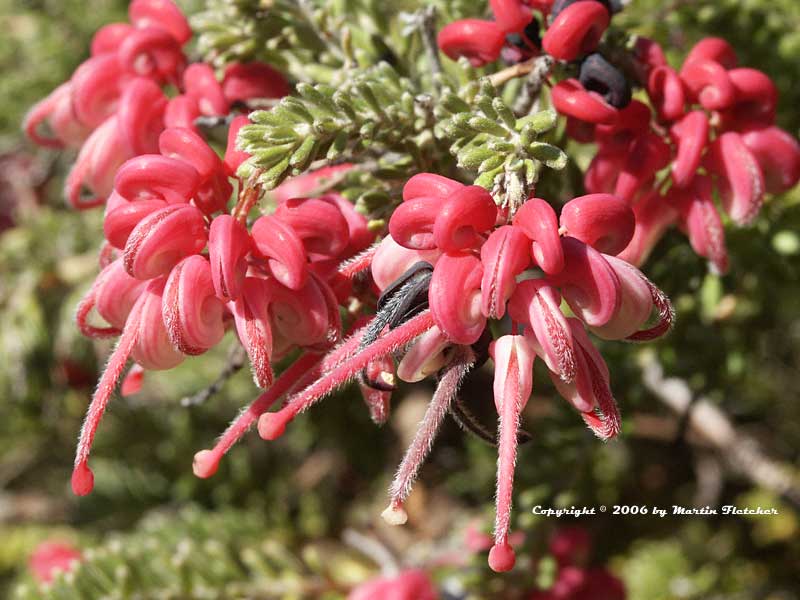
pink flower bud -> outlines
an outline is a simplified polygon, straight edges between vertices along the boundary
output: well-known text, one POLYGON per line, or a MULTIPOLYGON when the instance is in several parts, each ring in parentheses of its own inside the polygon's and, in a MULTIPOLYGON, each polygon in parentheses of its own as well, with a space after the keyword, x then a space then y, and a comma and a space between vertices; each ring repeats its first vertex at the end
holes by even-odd
POLYGON ((633 236, 627 247, 616 256, 635 266, 640 266, 646 261, 650 253, 669 227, 676 221, 678 216, 676 210, 663 198, 659 194, 657 190, 651 190, 633 206, 636 224, 633 236))
POLYGON ((433 319, 441 331, 454 343, 468 345, 477 341, 486 325, 486 318, 481 314, 480 307, 481 296, 480 289, 483 268, 479 259, 472 254, 445 254, 440 258, 435 266, 429 289, 429 300, 433 319))
POLYGON ((689 63, 698 60, 709 60, 717 62, 726 69, 734 69, 737 65, 737 59, 735 51, 731 45, 724 39, 717 37, 708 37, 699 41, 691 50, 683 63, 689 63))
POLYGON ((556 275, 548 275, 547 280, 560 289, 563 296, 577 317, 589 325, 594 326, 601 326, 609 322, 619 308, 620 298, 619 282, 614 272, 600 253, 575 238, 567 237, 561 239, 565 258, 565 268, 556 275))
POLYGON ((188 129, 180 128, 169 128, 163 131, 158 141, 160 151, 162 155, 172 158, 180 159, 192 166, 199 174, 200 178, 197 190, 194 195, 194 201, 197 207, 207 214, 214 213, 225 208, 233 190, 224 171, 222 162, 218 156, 205 141, 202 137, 188 129))
POLYGON ((566 319, 560 309, 561 296, 555 288, 544 280, 526 280, 519 284, 510 301, 508 307, 511 318, 530 327, 537 343, 536 348, 537 352, 546 363, 549 370, 566 382, 574 380, 576 369, 576 359, 573 347, 571 331, 566 319))
POLYGON ((131 352, 131 357, 145 369, 150 370, 167 370, 175 367, 184 360, 184 356, 173 345, 169 337, 162 314, 163 299, 165 280, 161 278, 151 281, 144 293, 139 320, 125 325, 135 327, 136 341, 131 352))
POLYGON ((610 149, 602 146, 592 160, 584 176, 584 186, 586 190, 591 193, 613 193, 615 188, 619 173, 626 161, 628 156, 629 144, 622 152, 612 146, 610 149))
POLYGON ((165 30, 155 27, 137 28, 126 37, 120 45, 117 55, 120 64, 129 74, 148 77, 160 82, 177 82, 179 74, 184 68, 186 60, 179 43, 165 30))
POLYGON ((520 207, 513 219, 513 225, 521 229, 532 242, 531 251, 534 259, 539 267, 548 274, 554 274, 560 272, 564 266, 564 256, 558 229, 559 229, 558 220, 554 210, 547 201, 537 198, 531 198, 520 207))
POLYGON ((252 241, 245 227, 230 215, 223 214, 218 216, 212 221, 209 232, 208 246, 212 280, 217 297, 225 301, 234 300, 239 297, 247 269, 246 257, 252 247, 252 241))
POLYGON ((192 36, 192 31, 188 22, 178 6, 170 0, 133 0, 129 6, 128 14, 130 22, 137 28, 158 27, 165 29, 181 44, 185 44, 192 36))
POLYGON ((336 206, 347 223, 348 229, 349 242, 347 246, 343 251, 340 258, 348 258, 365 249, 373 243, 375 239, 375 234, 368 229, 368 222, 366 218, 355 210, 355 205, 336 192, 327 194, 319 198, 319 199, 336 206))
POLYGON ((725 212, 738 224, 745 225, 753 221, 760 210, 765 190, 764 177, 757 161, 744 142, 740 134, 733 132, 727 132, 718 137, 711 146, 709 169, 717 178, 717 185, 725 212))
POLYGON ((683 82, 677 72, 668 65, 664 65, 656 68, 650 72, 647 81, 647 91, 650 99, 660 120, 665 121, 673 121, 679 119, 685 113, 686 91, 683 82))
POLYGON ((268 308, 266 300, 269 296, 270 283, 266 280, 248 276, 243 282, 241 295, 228 305, 232 313, 239 338, 247 353, 250 361, 254 381, 257 386, 263 388, 269 387, 273 380, 273 371, 270 363, 272 358, 273 348, 273 337, 268 308))
POLYGON ((182 160, 154 154, 136 156, 123 164, 117 173, 114 183, 115 190, 123 197, 131 201, 142 199, 153 198, 162 199, 171 204, 185 204, 193 197, 200 182, 200 175, 194 167, 182 160))
POLYGON ((673 139, 677 144, 677 154, 672 166, 672 179, 676 187, 683 188, 690 184, 700 165, 703 151, 708 143, 709 131, 709 119, 703 111, 695 110, 687 114, 671 127, 670 132, 673 139))
POLYGON ((105 267, 97 277, 91 289, 80 303, 76 312, 76 320, 81 333, 90 338, 114 336, 120 334, 137 299, 141 294, 145 284, 139 280, 130 277, 125 271, 121 259, 117 259, 105 267), (86 320, 93 307, 97 312, 111 327, 101 328, 90 326, 86 320))
POLYGON ((602 3, 593 1, 580 1, 570 5, 563 9, 549 27, 542 39, 542 47, 544 51, 559 60, 572 61, 595 50, 610 21, 609 13, 602 3))
POLYGON ((472 67, 479 67, 498 59, 505 41, 505 32, 494 22, 475 19, 464 19, 449 23, 439 32, 437 40, 439 48, 452 60, 456 60, 462 56, 468 59, 472 67))
POLYGON ((627 203, 610 194, 591 194, 575 198, 565 204, 561 211, 560 224, 565 234, 584 242, 602 253, 614 255, 622 251, 629 243, 633 235, 635 227, 635 218, 633 212, 627 203))
POLYGON ((248 63, 232 63, 226 67, 222 84, 224 96, 230 103, 245 102, 252 99, 271 98, 281 98, 290 94, 290 87, 285 77, 271 66, 261 62, 250 62, 248 63))
POLYGON ((315 349, 327 349, 338 340, 341 332, 341 325, 338 305, 333 294, 326 284, 312 273, 304 286, 298 290, 292 290, 282 285, 275 280, 270 280, 268 301, 276 354, 281 354, 296 346, 315 349))
POLYGON ((240 130, 243 126, 250 124, 248 117, 244 115, 239 115, 233 119, 228 131, 227 144, 223 161, 226 174, 230 177, 235 177, 237 170, 242 163, 250 157, 249 154, 236 148, 237 137, 240 130))
POLYGON ((403 200, 407 201, 422 197, 435 197, 441 199, 448 199, 465 186, 459 182, 437 174, 431 173, 419 173, 407 180, 403 188, 403 200))
POLYGON ((635 60, 634 66, 638 77, 641 82, 646 83, 651 71, 659 67, 667 65, 666 57, 660 45, 653 40, 642 36, 637 36, 633 52, 633 56, 635 60))
POLYGON ((447 353, 452 347, 452 343, 444 333, 437 327, 433 327, 418 338, 408 350, 398 366, 397 375, 402 380, 411 383, 421 381, 430 375, 434 374, 447 364, 447 353))
POLYGON ((227 114, 230 108, 230 104, 224 93, 221 85, 217 80, 213 67, 205 63, 193 63, 187 67, 183 75, 184 93, 195 101, 201 114, 208 116, 218 116, 227 114))
POLYGON ((198 255, 192 255, 179 262, 171 271, 164 290, 163 309, 163 318, 170 341, 182 353, 192 355, 201 354, 218 343, 224 335, 225 329, 223 320, 225 308, 222 302, 216 297, 210 265, 207 259, 198 255))
POLYGON ((427 262, 433 266, 442 254, 437 250, 421 251, 407 248, 398 244, 391 235, 387 235, 380 243, 372 260, 371 267, 372 276, 377 288, 381 291, 395 281, 409 268, 417 262, 427 262))
POLYGON ((58 572, 66 573, 75 569, 80 562, 82 557, 80 552, 70 544, 53 541, 46 541, 41 543, 35 548, 28 561, 28 565, 37 581, 46 584, 51 583, 58 572))
POLYGON ((148 215, 167 206, 165 201, 158 199, 147 199, 130 202, 113 191, 107 202, 103 225, 104 236, 113 247, 123 250, 133 229, 148 215))
POLYGON ((423 570, 405 570, 396 577, 376 578, 362 584, 353 589, 348 596, 346 600, 439 600, 439 595, 429 576, 423 570))
POLYGON ((303 242, 292 227, 274 215, 267 215, 257 219, 252 228, 253 240, 257 249, 268 260, 267 265, 274 277, 283 285, 294 290, 299 290, 306 284, 308 277, 307 258, 303 242))
POLYGON ((779 194, 787 191, 795 186, 800 178, 800 145, 794 137, 785 131, 777 127, 772 126, 759 129, 750 130, 742 134, 742 140, 757 161, 764 177, 766 191, 773 194, 779 194))
MULTIPOLYGON (((577 79, 566 79, 554 86, 551 91, 551 96, 554 108, 560 113, 589 123, 611 123, 616 120, 619 111, 604 100, 602 96, 594 92, 587 91, 577 79)), ((606 12, 604 7, 600 3, 588 0, 584 0, 570 6, 566 11, 579 4, 591 4, 606 12)))
POLYGON ((442 203, 439 198, 429 197, 416 197, 401 204, 394 210, 389 221, 389 230, 392 237, 398 244, 407 248, 418 250, 430 250, 436 248, 436 243, 433 232, 436 220, 441 211, 442 203))
POLYGON ((495 17, 495 21, 504 33, 517 33, 522 32, 531 21, 532 17, 531 10, 520 0, 490 0, 489 3, 491 10, 495 17))
POLYGON ((685 62, 680 72, 680 76, 685 85, 691 99, 697 101, 705 108, 709 110, 720 110, 728 108, 733 105, 736 95, 734 86, 728 73, 722 65, 715 61, 706 59, 697 59, 690 62, 685 62))
POLYGON ((134 29, 130 24, 121 22, 106 24, 96 31, 92 38, 91 45, 91 55, 94 56, 117 52, 121 43, 134 29))
POLYGON ((489 192, 479 186, 464 186, 439 208, 439 213, 434 222, 433 235, 436 246, 446 252, 451 252, 474 247, 481 241, 480 235, 494 226, 497 216, 497 208, 489 192))
POLYGON ((182 259, 190 255, 199 253, 206 246, 207 236, 204 217, 198 209, 190 205, 180 204, 167 206, 147 216, 138 224, 129 237, 124 250, 123 259, 126 271, 135 278, 144 280, 167 274, 182 259))
POLYGON ((494 546, 490 549, 488 563, 494 571, 503 572, 511 570, 515 562, 514 550, 509 543, 509 536, 515 463, 517 455, 518 434, 520 423, 520 413, 527 403, 532 391, 534 354, 533 347, 523 335, 506 335, 501 337, 494 343, 493 356, 495 365, 493 390, 495 404, 499 417, 498 465, 497 472, 496 511, 494 533, 494 546))
POLYGON ((348 224, 338 207, 322 200, 311 198, 298 198, 289 200, 278 205, 274 213, 275 217, 291 227, 302 241, 306 251, 311 256, 315 255, 333 258, 338 257, 347 246, 349 239, 349 233, 348 224))
POLYGON ((706 176, 696 175, 689 188, 685 190, 674 190, 669 197, 669 201, 680 213, 681 224, 687 235, 693 249, 698 255, 708 259, 714 267, 717 272, 723 274, 727 272, 729 264, 725 238, 724 226, 713 200, 711 180, 706 176))
POLYGON ((158 147, 158 137, 164 128, 164 115, 168 101, 160 87, 151 80, 140 77, 134 79, 129 83, 121 96, 117 112, 120 131, 131 151, 131 156, 156 152, 158 147))
POLYGON ((530 241, 518 227, 506 225, 493 231, 481 248, 481 262, 483 266, 483 275, 481 285, 481 313, 488 318, 501 319, 505 313, 506 303, 513 293, 516 286, 516 277, 528 268, 531 262, 530 241))

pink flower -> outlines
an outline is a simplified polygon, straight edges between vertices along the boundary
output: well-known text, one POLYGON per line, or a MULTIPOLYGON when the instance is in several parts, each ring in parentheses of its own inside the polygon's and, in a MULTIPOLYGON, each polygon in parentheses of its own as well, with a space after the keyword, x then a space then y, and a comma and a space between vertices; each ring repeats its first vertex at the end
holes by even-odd
POLYGON ((56 541, 46 541, 39 544, 31 554, 28 565, 38 583, 50 584, 58 572, 65 573, 74 570, 81 560, 81 554, 72 544, 56 541))
POLYGON ((352 590, 348 596, 348 600, 438 600, 439 595, 431 579, 423 570, 407 570, 394 577, 379 577, 362 584, 352 590))

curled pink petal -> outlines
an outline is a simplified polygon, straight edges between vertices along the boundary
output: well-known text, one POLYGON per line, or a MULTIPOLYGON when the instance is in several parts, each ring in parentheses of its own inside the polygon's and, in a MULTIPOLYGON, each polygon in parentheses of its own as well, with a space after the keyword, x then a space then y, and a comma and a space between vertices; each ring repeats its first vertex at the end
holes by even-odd
POLYGON ((172 35, 160 28, 154 27, 149 27, 141 29, 136 29, 123 39, 117 54, 120 63, 127 72, 133 75, 148 77, 160 82, 176 82, 186 63, 186 59, 179 44, 172 35))
POLYGON ((148 199, 129 202, 113 191, 106 205, 106 212, 103 223, 104 236, 113 247, 123 249, 133 229, 148 215, 167 206, 165 201, 158 199, 148 199))
POLYGON ((121 96, 117 113, 120 132, 125 139, 133 154, 137 155, 156 152, 158 148, 158 137, 164 128, 164 115, 168 101, 160 87, 150 79, 139 77, 130 82, 121 96))
POLYGON ((429 299, 432 315, 437 326, 454 343, 469 345, 477 341, 486 325, 486 319, 480 311, 481 294, 480 289, 483 268, 479 259, 471 254, 445 254, 440 258, 435 266, 429 289, 429 299))
POLYGON ((162 315, 162 309, 165 280, 160 278, 155 285, 149 284, 145 294, 140 318, 136 324, 137 329, 136 341, 130 356, 146 370, 167 370, 173 368, 182 362, 185 357, 173 345, 169 337, 162 315))
POLYGON ((663 50, 659 44, 653 40, 642 36, 637 36, 633 50, 634 64, 635 71, 640 81, 646 84, 649 75, 651 71, 659 67, 667 65, 666 57, 663 50))
POLYGON ((168 128, 161 133, 158 143, 160 151, 162 155, 183 160, 195 168, 200 176, 200 182, 194 197, 195 204, 207 215, 224 209, 231 196, 233 189, 224 172, 222 161, 204 139, 192 130, 181 128, 168 128))
POLYGON ((126 82, 130 79, 130 75, 125 72, 115 53, 96 56, 91 58, 80 65, 73 74, 70 82, 73 108, 77 119, 87 127, 94 128, 98 126, 114 113, 122 90, 126 82))
POLYGON ((433 235, 436 246, 445 252, 462 250, 476 246, 480 240, 480 235, 494 226, 497 216, 497 208, 489 192, 480 186, 464 186, 439 208, 439 213, 434 222, 433 235))
POLYGON ((182 45, 192 38, 192 31, 186 18, 178 6, 170 0, 133 0, 129 6, 128 13, 130 22, 137 28, 158 27, 165 29, 182 45))
POLYGON ((537 342, 537 352, 546 363, 550 371, 558 375, 563 380, 570 383, 575 377, 577 361, 573 347, 571 331, 566 319, 560 309, 561 296, 555 288, 544 280, 526 280, 519 284, 509 303, 509 315, 516 321, 530 326, 534 337, 537 342))
POLYGON ((580 1, 571 4, 562 10, 550 25, 542 39, 542 47, 544 51, 559 60, 571 61, 591 52, 596 48, 610 21, 610 16, 608 11, 602 3, 591 1, 580 1))
POLYGON ((652 250, 667 230, 678 219, 678 214, 673 206, 660 196, 657 190, 652 190, 637 202, 633 208, 636 223, 633 236, 627 247, 616 256, 633 265, 638 266, 644 263, 652 250))
POLYGON ((273 351, 273 339, 272 328, 270 323, 268 299, 270 293, 271 281, 252 277, 246 277, 243 283, 241 295, 229 304, 239 338, 246 351, 250 361, 254 382, 259 388, 267 388, 272 384, 273 374, 271 363, 273 351))
POLYGON ((689 63, 698 60, 709 60, 717 62, 726 69, 734 69, 737 65, 737 59, 735 51, 731 45, 724 39, 717 37, 708 37, 701 40, 691 49, 684 62, 689 63))
POLYGON ((250 62, 248 63, 232 63, 226 67, 222 84, 223 94, 229 103, 244 102, 252 99, 269 98, 280 98, 286 96, 290 93, 290 87, 285 77, 278 71, 272 67, 262 62, 250 62))
POLYGON ((539 198, 530 198, 516 213, 513 220, 513 226, 520 228, 531 241, 532 255, 537 264, 545 273, 552 274, 560 272, 564 266, 564 255, 558 230, 559 229, 558 220, 554 210, 547 201, 539 198))
POLYGON ((638 194, 650 187, 646 184, 651 181, 657 172, 668 165, 671 157, 669 146, 655 132, 649 132, 639 138, 632 144, 627 158, 617 179, 614 194, 626 202, 632 202, 638 194))
POLYGON ((182 127, 196 131, 195 120, 201 116, 200 110, 197 102, 195 99, 185 95, 178 95, 168 101, 164 117, 164 125, 167 127, 182 127))
POLYGON ((499 27, 506 33, 521 33, 531 21, 532 17, 531 10, 519 0, 490 0, 489 3, 491 10, 499 27))
POLYGON ((763 174, 766 191, 773 194, 779 194, 787 191, 794 187, 800 179, 800 145, 794 137, 785 131, 777 127, 772 126, 748 131, 742 134, 742 141, 756 159, 763 174))
POLYGON ((615 148, 621 150, 649 129, 652 112, 649 106, 638 100, 633 100, 624 108, 619 110, 617 118, 613 123, 600 123, 595 126, 595 133, 598 143, 607 148, 615 148))
POLYGON ((582 241, 602 253, 614 255, 622 251, 629 243, 633 235, 635 227, 635 216, 628 204, 615 196, 608 194, 591 194, 575 198, 567 203, 562 209, 560 219, 561 228, 567 230, 565 234, 582 241))
POLYGON ((669 200, 680 213, 681 225, 685 230, 693 249, 698 255, 708 259, 718 273, 726 273, 729 266, 728 253, 725 242, 724 226, 713 200, 712 185, 709 177, 697 175, 687 190, 675 190, 669 195, 669 200))
POLYGON ((335 298, 326 284, 312 274, 303 287, 298 290, 292 290, 275 281, 269 285, 269 295, 266 299, 269 305, 269 311, 275 343, 276 352, 283 351, 286 347, 295 345, 307 348, 320 349, 328 348, 339 339, 341 327, 340 316, 335 298))
POLYGON ((516 277, 529 267, 531 258, 529 240, 518 227, 506 225, 499 228, 492 232, 486 241, 481 247, 481 262, 483 266, 483 275, 481 285, 481 310, 484 316, 497 319, 502 318, 505 313, 506 303, 513 293, 516 286, 516 277))
POLYGON ((774 123, 778 99, 778 90, 770 78, 764 73, 755 69, 745 68, 739 68, 727 72, 735 89, 735 102, 730 108, 722 112, 720 116, 724 127, 741 131, 745 129, 760 126, 769 126, 774 123))
POLYGON ((392 237, 398 244, 407 248, 418 250, 430 250, 436 248, 436 243, 433 232, 436 220, 441 210, 442 204, 440 199, 432 197, 418 197, 401 203, 393 212, 389 222, 389 230, 392 237))
MULTIPOLYGON (((554 108, 560 113, 589 123, 613 123, 617 117, 619 110, 608 104, 598 93, 587 91, 577 79, 567 79, 560 82, 552 88, 551 95, 554 108)), ((601 4, 584 0, 583 3, 595 4, 605 11, 601 4)))
POLYGON ((134 157, 123 164, 117 173, 114 183, 115 190, 123 197, 131 201, 148 198, 155 198, 162 199, 171 204, 180 204, 187 203, 194 195, 200 182, 200 175, 194 167, 182 160, 154 154, 147 154, 134 157))
POLYGON ((140 295, 145 284, 140 281, 129 276, 125 271, 121 260, 117 259, 105 267, 97 277, 92 287, 79 304, 76 313, 77 324, 82 334, 91 338, 115 336, 120 334, 132 309, 135 302, 140 295), (111 327, 100 328, 89 325, 86 319, 93 308, 111 327))
POLYGON ((686 86, 692 99, 696 99, 703 107, 709 110, 720 110, 728 108, 733 105, 736 97, 736 91, 729 75, 725 68, 716 61, 705 59, 697 59, 683 64, 679 75, 686 86))
POLYGON ((172 268, 165 287, 162 311, 169 339, 177 350, 185 354, 194 355, 204 352, 218 343, 224 335, 225 331, 223 320, 225 309, 224 305, 216 296, 212 280, 211 268, 207 259, 198 255, 193 255, 184 259, 172 268))
POLYGON ((434 197, 442 199, 448 199, 465 186, 458 181, 433 173, 418 173, 407 180, 403 188, 403 200, 407 201, 422 197, 434 197))
POLYGON ((257 219, 252 228, 252 234, 254 243, 259 252, 268 259, 268 266, 273 276, 283 285, 294 290, 299 290, 305 285, 308 277, 307 258, 302 240, 291 226, 275 216, 267 215, 257 219))
POLYGON ((593 158, 584 176, 584 186, 587 192, 594 193, 613 193, 616 186, 618 176, 627 159, 627 146, 625 152, 611 151, 601 147, 597 154, 593 158))
POLYGON ((127 23, 118 22, 105 25, 96 31, 92 38, 91 45, 91 55, 94 56, 110 53, 115 53, 124 39, 133 31, 133 27, 127 23))
POLYGON ((401 380, 412 383, 420 381, 442 369, 448 361, 448 354, 452 347, 452 343, 444 333, 437 327, 433 327, 418 338, 408 350, 398 365, 397 375, 401 380))
POLYGON ((692 181, 700 165, 702 154, 707 144, 709 135, 709 119, 703 111, 696 110, 688 113, 679 121, 673 125, 670 131, 672 137, 677 144, 677 153, 672 166, 672 178, 676 187, 684 188, 692 181))
POLYGON ((683 82, 677 72, 667 65, 655 68, 649 75, 647 81, 647 92, 659 118, 663 121, 672 121, 681 117, 685 113, 686 93, 683 82))
POLYGON ((533 347, 525 337, 520 335, 505 335, 494 341, 493 356, 495 365, 493 389, 495 405, 499 416, 498 456, 496 496, 496 510, 494 532, 494 544, 489 553, 489 565, 494 571, 503 572, 511 570, 515 563, 514 551, 509 542, 509 534, 511 515, 514 472, 517 455, 518 435, 520 424, 520 414, 527 403, 533 388, 533 365, 535 356, 533 347))
POLYGON ((234 300, 239 297, 247 269, 246 257, 252 247, 252 241, 245 227, 230 215, 223 214, 214 218, 209 229, 208 248, 212 280, 216 295, 220 299, 226 301, 234 300))
POLYGON ((206 246, 207 236, 203 214, 196 208, 190 205, 179 204, 167 206, 149 215, 138 224, 129 237, 124 250, 123 259, 126 271, 135 278, 144 280, 167 274, 175 264, 187 256, 198 253, 206 246))
POLYGON ((401 276, 405 271, 417 262, 427 262, 433 266, 441 254, 438 250, 421 251, 407 248, 398 244, 391 235, 387 235, 380 243, 372 259, 370 267, 373 279, 378 289, 382 291, 401 276))
POLYGON ((646 323, 653 309, 653 301, 651 291, 645 280, 639 276, 638 271, 627 263, 613 256, 605 255, 604 258, 616 274, 620 285, 620 304, 616 313, 608 323, 599 327, 592 327, 591 331, 603 339, 614 340, 626 338, 636 332, 646 323))
POLYGON ((496 61, 499 57, 505 41, 505 32, 494 22, 476 19, 465 19, 448 23, 438 34, 437 42, 440 49, 452 60, 456 60, 462 56, 468 59, 472 66, 477 67, 496 61))
POLYGON ((247 153, 237 149, 236 142, 239 131, 243 126, 250 124, 248 117, 244 115, 239 115, 233 119, 229 128, 227 140, 227 144, 223 161, 226 174, 230 177, 234 177, 239 166, 251 156, 247 153))
POLYGON ((367 375, 367 383, 359 382, 360 391, 370 414, 371 420, 378 425, 384 424, 388 420, 392 394, 396 380, 396 371, 393 358, 388 356, 370 362, 365 371, 367 375))
POLYGON ((185 94, 195 101, 201 114, 208 116, 219 116, 227 114, 230 109, 230 104, 224 93, 221 85, 218 81, 212 67, 204 63, 193 63, 186 68, 183 75, 185 94))
POLYGON ((765 190, 764 178, 757 160, 745 144, 740 134, 733 132, 727 132, 718 137, 711 146, 710 171, 717 176, 717 183, 723 206, 726 212, 737 224, 746 225, 753 221, 760 210, 765 190))
POLYGON ((340 194, 334 192, 326 194, 319 199, 336 206, 348 224, 349 243, 339 258, 348 258, 365 249, 371 245, 375 239, 375 233, 371 232, 368 227, 368 220, 361 214, 357 212, 353 204, 340 194))
POLYGON ((548 281, 561 289, 562 294, 572 310, 582 321, 592 326, 601 326, 609 322, 619 308, 620 298, 619 282, 614 272, 599 252, 575 238, 563 237, 562 242, 565 259, 564 269, 556 275, 548 275, 548 281))
POLYGON ((22 128, 28 138, 39 146, 57 148, 82 142, 89 133, 89 129, 80 123, 72 110, 71 93, 71 84, 67 82, 55 89, 45 98, 35 104, 24 117, 22 128), (63 131, 58 131, 55 122, 55 114, 60 106, 67 106, 67 119, 62 117, 63 131), (42 131, 43 127, 48 127, 51 132, 42 131))
POLYGON ((120 387, 120 395, 123 397, 128 397, 138 394, 142 389, 144 381, 145 371, 141 365, 134 363, 124 378, 120 387))
POLYGON ((302 241, 308 254, 333 258, 338 257, 347 246, 349 239, 349 231, 348 224, 338 207, 322 200, 311 198, 298 198, 288 200, 278 205, 274 213, 275 217, 291 227, 302 241))

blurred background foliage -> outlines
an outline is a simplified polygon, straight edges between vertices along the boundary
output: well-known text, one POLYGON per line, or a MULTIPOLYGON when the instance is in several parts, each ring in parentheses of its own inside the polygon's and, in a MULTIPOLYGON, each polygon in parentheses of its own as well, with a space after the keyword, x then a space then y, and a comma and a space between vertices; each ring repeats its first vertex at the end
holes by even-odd
MULTIPOLYGON (((491 525, 495 452, 447 423, 409 503, 410 525, 390 530, 379 521, 386 485, 428 398, 423 388, 396 395, 394 416, 384 429, 374 427, 354 390, 334 396, 296 422, 285 437, 268 445, 252 434, 230 453, 213 479, 193 478, 190 461, 256 393, 247 372, 238 373, 209 402, 188 406, 180 401, 213 381, 225 364, 227 344, 166 374, 148 374, 141 394, 115 401, 103 424, 93 456, 97 485, 94 495, 77 501, 68 490, 73 447, 87 401, 109 346, 81 339, 71 321, 74 305, 93 279, 102 228, 99 212, 75 213, 65 206, 59 188, 72 157, 35 149, 23 140, 18 127, 28 107, 62 81, 87 56, 90 34, 102 24, 125 18, 124 0, 0 0, 0 93, 5 107, 0 116, 0 551, 0 596, 5 597, 17 579, 19 597, 41 597, 24 569, 30 551, 41 539, 71 539, 86 551, 87 566, 54 587, 63 598, 125 597, 134 588, 148 597, 181 598, 342 597, 349 585, 380 569, 347 531, 355 530, 388 548, 403 565, 443 564, 434 573, 453 597, 504 598, 547 581, 546 538, 557 522, 530 514, 531 506, 647 505, 660 507, 728 504, 779 508, 778 517, 672 517, 600 515, 579 520, 594 536, 593 562, 608 563, 626 583, 631 600, 800 599, 800 559, 797 472, 800 447, 800 191, 771 199, 753 227, 727 231, 732 267, 725 278, 713 275, 677 232, 665 237, 646 267, 647 274, 672 297, 680 317, 670 337, 644 348, 616 343, 602 345, 625 421, 623 438, 605 445, 593 438, 537 368, 535 394, 523 419, 534 440, 522 447, 517 471, 516 528, 526 533, 524 559, 511 576, 491 575, 481 555, 451 564, 441 557, 464 554, 464 530, 470 522, 487 531, 491 525), (785 469, 790 491, 760 486, 724 451, 710 445, 641 383, 643 358, 660 362, 666 376, 679 378, 725 413, 736 428, 736 443, 755 445, 785 469)), ((796 136, 800 129, 800 5, 794 0, 633 0, 614 24, 660 40, 676 65, 699 37, 718 34, 733 42, 742 63, 768 72, 781 90, 778 124, 796 136)), ((267 4, 257 0, 209 0, 205 20, 221 15, 252 36, 251 17, 267 4)), ((478 371, 464 388, 465 401, 488 423, 494 421, 490 374, 478 371)), ((482 3, 436 0, 446 19, 479 14, 482 3)), ((374 1, 335 3, 370 11, 374 1)), ((199 1, 181 4, 191 13, 203 8, 199 1)), ((261 47, 251 44, 246 52, 258 57, 261 47)))

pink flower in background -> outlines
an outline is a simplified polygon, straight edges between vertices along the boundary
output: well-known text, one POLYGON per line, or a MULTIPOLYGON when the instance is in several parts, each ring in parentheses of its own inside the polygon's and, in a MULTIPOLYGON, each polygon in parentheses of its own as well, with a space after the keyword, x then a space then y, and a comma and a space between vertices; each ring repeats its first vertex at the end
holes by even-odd
POLYGON ((30 557, 28 565, 36 580, 40 583, 46 584, 51 582, 58 572, 65 573, 74 569, 81 560, 81 553, 69 543, 56 541, 46 541, 39 544, 34 550, 30 557))

